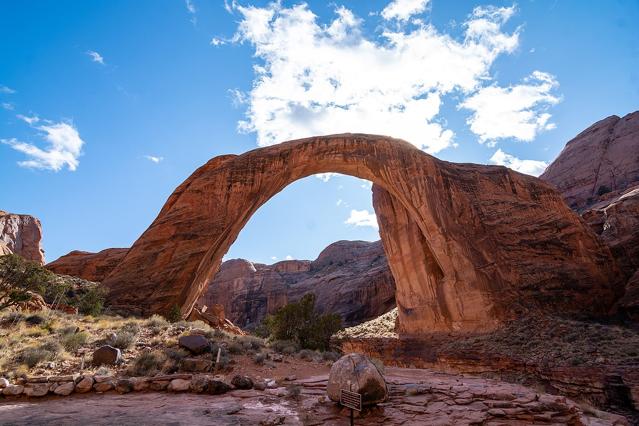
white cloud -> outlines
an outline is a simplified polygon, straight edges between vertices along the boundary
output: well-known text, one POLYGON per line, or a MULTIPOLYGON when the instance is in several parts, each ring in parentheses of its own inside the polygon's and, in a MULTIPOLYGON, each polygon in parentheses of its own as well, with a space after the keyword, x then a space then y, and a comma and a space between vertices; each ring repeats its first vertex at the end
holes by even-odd
MULTIPOLYGON (((58 171, 62 169, 66 166, 70 171, 75 171, 79 164, 79 158, 84 142, 81 138, 77 130, 72 123, 64 122, 55 123, 45 120, 46 124, 33 127, 43 133, 41 134, 48 146, 44 149, 30 143, 22 142, 14 138, 0 140, 0 142, 8 145, 14 149, 27 155, 29 160, 17 162, 21 167, 43 169, 58 171)), ((31 125, 40 120, 36 119, 31 121, 26 121, 31 125)))
POLYGON ((473 114, 467 120, 471 130, 480 137, 480 142, 493 141, 505 138, 513 138, 523 141, 532 141, 540 131, 553 129, 555 125, 549 122, 551 115, 547 111, 548 107, 559 102, 560 98, 553 94, 558 84, 554 76, 540 71, 535 71, 520 84, 503 88, 495 85, 482 88, 461 103, 459 107, 472 110, 473 114))
POLYGON ((145 155, 144 157, 148 160, 156 164, 160 163, 164 158, 160 156, 145 155))
POLYGON ((278 259, 278 257, 276 256, 271 256, 271 258, 270 259, 274 261, 278 259))
POLYGON ((227 43, 227 41, 221 38, 215 37, 213 37, 210 42, 210 45, 217 46, 223 45, 227 43))
MULTIPOLYGON (((411 29, 401 28, 396 31, 386 29, 376 37, 367 37, 362 30, 362 20, 342 6, 335 10, 336 18, 328 24, 321 24, 306 4, 285 8, 278 1, 262 8, 232 4, 242 17, 233 41, 249 43, 254 47, 259 63, 254 66, 256 76, 247 98, 246 120, 239 122, 239 131, 256 133, 258 145, 265 146, 296 138, 344 132, 362 132, 399 137, 432 154, 454 145, 452 131, 444 128, 438 119, 443 96, 454 92, 466 95, 480 88, 489 77, 490 68, 498 55, 512 52, 518 45, 518 30, 506 34, 501 27, 514 14, 514 7, 506 8, 485 7, 475 9, 464 24, 464 32, 460 40, 418 21, 411 29)), ((409 12, 394 12, 398 18, 409 12)))
POLYGON ((339 173, 329 172, 325 173, 320 173, 313 175, 317 178, 323 181, 323 182, 327 182, 332 178, 336 176, 341 175, 339 173))
POLYGON ((90 56, 93 61, 102 65, 105 65, 104 59, 98 52, 94 51, 89 51, 85 52, 90 56))
POLYGON ((494 164, 505 166, 521 173, 522 173, 534 176, 539 176, 548 167, 548 163, 543 161, 531 160, 522 160, 512 155, 506 153, 499 149, 492 156, 489 161, 494 164))
POLYGON ((17 118, 25 122, 30 125, 32 125, 37 122, 39 121, 39 117, 35 116, 25 116, 21 114, 16 115, 17 118))
POLYGON ((359 227, 371 227, 377 229, 379 229, 376 216, 374 213, 371 213, 367 210, 351 210, 349 218, 343 223, 347 224, 352 225, 359 227))
POLYGON ((284 258, 287 260, 291 260, 295 259, 290 255, 288 255, 284 258))
POLYGON ((2 108, 6 110, 14 110, 14 105, 8 102, 3 102, 2 104, 2 108))
POLYGON ((336 201, 336 206, 340 206, 343 202, 343 201, 342 199, 338 199, 337 203, 336 201))
POLYGON ((407 21, 412 15, 423 13, 430 2, 430 0, 392 0, 381 12, 382 17, 387 20, 396 19, 400 21, 407 21))
POLYGON ((5 94, 12 94, 16 93, 16 91, 8 86, 0 85, 0 93, 5 94))

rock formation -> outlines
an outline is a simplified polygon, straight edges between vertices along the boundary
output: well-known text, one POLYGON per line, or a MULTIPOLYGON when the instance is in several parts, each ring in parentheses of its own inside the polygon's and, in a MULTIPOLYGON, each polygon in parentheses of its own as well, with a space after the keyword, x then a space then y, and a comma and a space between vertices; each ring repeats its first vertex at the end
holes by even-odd
POLYGON ((179 305, 185 318, 220 266, 222 258, 254 212, 291 182, 316 173, 337 172, 371 180, 374 184, 374 206, 379 219, 382 240, 396 284, 400 331, 406 334, 443 330, 469 331, 494 329, 523 310, 532 310, 570 315, 605 314, 620 295, 620 275, 609 251, 580 218, 569 209, 555 190, 541 180, 515 172, 504 167, 447 163, 428 155, 406 142, 382 136, 345 134, 297 140, 255 150, 239 155, 227 155, 214 158, 194 172, 169 198, 156 219, 134 244, 125 257, 103 282, 110 290, 110 301, 113 308, 141 314, 164 313, 179 305))
POLYGON ((581 211, 598 202, 619 192, 639 181, 639 110, 622 118, 613 115, 594 124, 569 141, 558 157, 540 177, 556 186, 563 195, 569 206, 576 210, 581 211))
POLYGON ((282 261, 269 266, 240 259, 234 259, 223 262, 218 272, 198 301, 200 305, 211 305, 218 303, 224 306, 225 313, 230 320, 245 327, 257 324, 268 314, 272 313, 287 303, 299 300, 304 294, 313 292, 316 296, 316 308, 322 313, 336 313, 341 316, 344 324, 351 325, 377 317, 395 306, 395 284, 386 260, 381 242, 339 241, 326 247, 314 261, 298 260, 282 261))
POLYGON ((128 252, 128 248, 109 248, 96 253, 81 251, 73 251, 46 265, 46 268, 57 274, 69 275, 81 278, 89 281, 100 282, 116 267, 128 252))
POLYGON ((581 213, 583 218, 610 248, 625 277, 630 280, 626 286, 626 293, 619 302, 618 307, 631 318, 639 319, 639 296, 635 277, 639 271, 639 110, 623 117, 611 116, 594 124, 569 141, 559 156, 540 177, 557 186, 568 204, 581 213))
POLYGON ((0 244, 6 247, 0 247, 0 252, 5 252, 9 251, 17 254, 28 260, 41 264, 45 262, 44 251, 41 247, 42 230, 40 222, 37 218, 29 215, 13 214, 0 210, 0 244))

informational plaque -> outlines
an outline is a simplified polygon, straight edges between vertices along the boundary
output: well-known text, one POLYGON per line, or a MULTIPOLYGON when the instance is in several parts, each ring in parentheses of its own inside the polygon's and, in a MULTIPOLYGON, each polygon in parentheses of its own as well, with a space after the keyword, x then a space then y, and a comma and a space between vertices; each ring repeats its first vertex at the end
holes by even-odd
POLYGON ((340 404, 344 406, 353 410, 360 411, 362 410, 362 396, 360 393, 354 392, 347 390, 342 389, 340 393, 340 404))

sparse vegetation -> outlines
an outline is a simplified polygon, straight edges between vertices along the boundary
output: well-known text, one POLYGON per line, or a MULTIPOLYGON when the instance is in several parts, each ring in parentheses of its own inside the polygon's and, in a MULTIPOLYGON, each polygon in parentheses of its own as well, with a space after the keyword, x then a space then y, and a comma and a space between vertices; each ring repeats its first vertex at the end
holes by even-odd
POLYGON ((79 348, 87 343, 89 336, 86 332, 82 331, 80 332, 67 334, 62 337, 61 342, 63 347, 69 352, 76 352, 79 348))
POLYGON ((120 349, 125 350, 129 348, 136 342, 137 338, 137 334, 127 331, 121 331, 116 334, 114 339, 110 342, 112 346, 120 349))
POLYGON ((264 323, 269 332, 270 337, 275 340, 286 340, 293 341, 302 348, 311 349, 327 350, 330 346, 330 337, 341 328, 341 318, 336 314, 330 314, 320 315, 315 309, 315 295, 311 293, 303 296, 299 302, 288 304, 281 308, 273 315, 267 316, 264 323))
POLYGON ((129 374, 135 376, 150 376, 161 372, 167 360, 167 356, 164 352, 155 350, 157 351, 146 351, 141 353, 134 361, 129 370, 129 374))
POLYGON ((33 262, 27 261, 20 256, 15 254, 0 256, 0 310, 4 310, 13 306, 30 301, 36 293, 40 294, 44 293, 49 284, 53 282, 55 275, 33 262))

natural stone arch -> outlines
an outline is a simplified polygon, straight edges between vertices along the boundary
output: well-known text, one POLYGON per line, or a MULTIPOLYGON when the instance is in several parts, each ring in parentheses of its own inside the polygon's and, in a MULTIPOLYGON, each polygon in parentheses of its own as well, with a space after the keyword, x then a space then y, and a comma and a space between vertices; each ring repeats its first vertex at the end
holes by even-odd
POLYGON ((430 331, 466 331, 489 330, 523 310, 534 309, 570 314, 575 312, 604 313, 618 296, 618 273, 609 252, 566 205, 556 191, 538 179, 502 167, 447 163, 426 154, 406 142, 386 137, 357 134, 345 134, 292 141, 242 154, 216 157, 198 169, 174 191, 151 226, 146 230, 104 282, 110 289, 110 301, 113 307, 142 314, 165 313, 178 304, 183 315, 188 315, 198 297, 219 268, 222 258, 255 211, 290 183, 316 173, 337 172, 373 181, 374 205, 380 224, 380 233, 396 283, 401 330, 408 334, 430 331))

